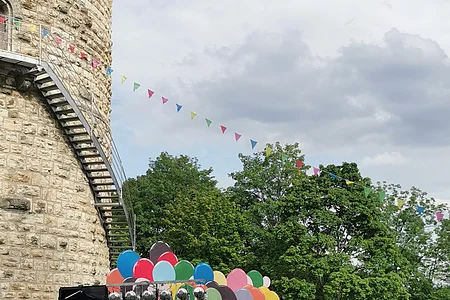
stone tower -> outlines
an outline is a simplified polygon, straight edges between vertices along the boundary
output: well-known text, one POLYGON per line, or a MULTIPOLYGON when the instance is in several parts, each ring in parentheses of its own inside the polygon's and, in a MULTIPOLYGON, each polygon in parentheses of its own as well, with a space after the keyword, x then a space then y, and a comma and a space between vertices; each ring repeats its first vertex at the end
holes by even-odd
POLYGON ((134 247, 132 214, 121 189, 124 176, 111 136, 109 124, 111 89, 110 77, 105 72, 111 63, 111 26, 112 0, 0 0, 0 299, 57 299, 58 287, 79 285, 103 284, 106 276, 120 251, 134 247))

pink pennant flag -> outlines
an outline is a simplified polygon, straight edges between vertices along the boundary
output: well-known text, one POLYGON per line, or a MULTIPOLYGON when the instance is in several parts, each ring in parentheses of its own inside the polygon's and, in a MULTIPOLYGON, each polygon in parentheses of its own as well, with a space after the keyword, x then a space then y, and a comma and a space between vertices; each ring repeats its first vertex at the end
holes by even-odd
POLYGON ((148 90, 148 98, 151 98, 153 96, 154 92, 149 89, 148 90))
POLYGON ((93 68, 97 68, 99 66, 100 62, 96 60, 93 60, 92 62, 92 66, 93 68))
POLYGON ((221 125, 220 126, 220 127, 222 131, 222 133, 226 133, 225 132, 227 129, 225 126, 221 125))
POLYGON ((87 59, 87 56, 84 52, 80 51, 80 55, 81 59, 87 59))
POLYGON ((236 142, 240 139, 242 135, 235 132, 235 138, 236 142))
POLYGON ((440 222, 443 218, 444 216, 445 215, 440 212, 436 212, 436 217, 438 222, 440 222))
POLYGON ((164 104, 168 102, 168 99, 164 97, 162 97, 162 103, 164 104))
POLYGON ((297 159, 296 162, 297 169, 300 169, 303 165, 304 163, 300 160, 297 159))
POLYGON ((1 24, 5 24, 5 19, 6 21, 5 17, 1 16, 0 17, 0 22, 1 24))
POLYGON ((60 46, 62 42, 62 39, 60 37, 56 37, 55 40, 57 46, 60 46))
POLYGON ((75 49, 76 48, 72 45, 69 45, 69 49, 71 53, 74 53, 75 49))
POLYGON ((313 169, 314 173, 314 176, 318 176, 318 174, 320 170, 319 168, 314 167, 313 169))

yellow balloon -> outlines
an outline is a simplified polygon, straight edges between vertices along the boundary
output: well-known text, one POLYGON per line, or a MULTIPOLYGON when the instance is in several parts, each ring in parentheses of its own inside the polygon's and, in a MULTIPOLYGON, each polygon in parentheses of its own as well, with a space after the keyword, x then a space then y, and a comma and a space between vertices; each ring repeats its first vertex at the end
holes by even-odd
POLYGON ((222 272, 218 271, 215 271, 213 272, 214 276, 214 281, 218 283, 220 285, 227 285, 227 281, 225 276, 222 272))
POLYGON ((259 288, 264 295, 266 299, 267 300, 271 299, 270 298, 270 296, 271 290, 270 292, 269 288, 262 286, 264 287, 259 287, 259 288))
POLYGON ((270 291, 268 297, 266 295, 266 300, 280 300, 279 296, 274 292, 272 291, 270 291))

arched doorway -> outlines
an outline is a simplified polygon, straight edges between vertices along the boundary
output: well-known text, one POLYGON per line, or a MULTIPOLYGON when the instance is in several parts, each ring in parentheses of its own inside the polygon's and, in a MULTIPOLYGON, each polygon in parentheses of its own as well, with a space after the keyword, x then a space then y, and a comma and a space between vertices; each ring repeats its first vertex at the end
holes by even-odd
POLYGON ((7 25, 11 22, 11 8, 10 4, 6 1, 4 0, 0 0, 0 49, 3 50, 10 50, 8 49, 9 41, 9 27, 11 26, 7 25))

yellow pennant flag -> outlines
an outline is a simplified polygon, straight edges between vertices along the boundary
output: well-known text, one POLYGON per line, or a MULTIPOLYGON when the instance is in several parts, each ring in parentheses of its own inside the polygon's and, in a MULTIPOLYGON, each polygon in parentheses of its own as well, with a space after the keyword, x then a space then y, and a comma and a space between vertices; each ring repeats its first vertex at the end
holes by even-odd
POLYGON ((347 185, 354 184, 354 182, 346 179, 347 180, 345 180, 347 185))
POLYGON ((265 151, 266 155, 267 158, 272 152, 272 148, 270 147, 266 147, 265 151))
POLYGON ((33 24, 31 24, 30 27, 30 31, 34 33, 35 32, 37 31, 37 26, 33 24))
POLYGON ((191 117, 191 121, 192 120, 195 118, 197 114, 196 113, 191 111, 190 113, 191 117))
POLYGON ((405 203, 405 200, 398 199, 397 203, 398 209, 401 209, 405 203))
POLYGON ((127 80, 127 77, 123 76, 122 75, 122 80, 121 78, 122 84, 127 80))

